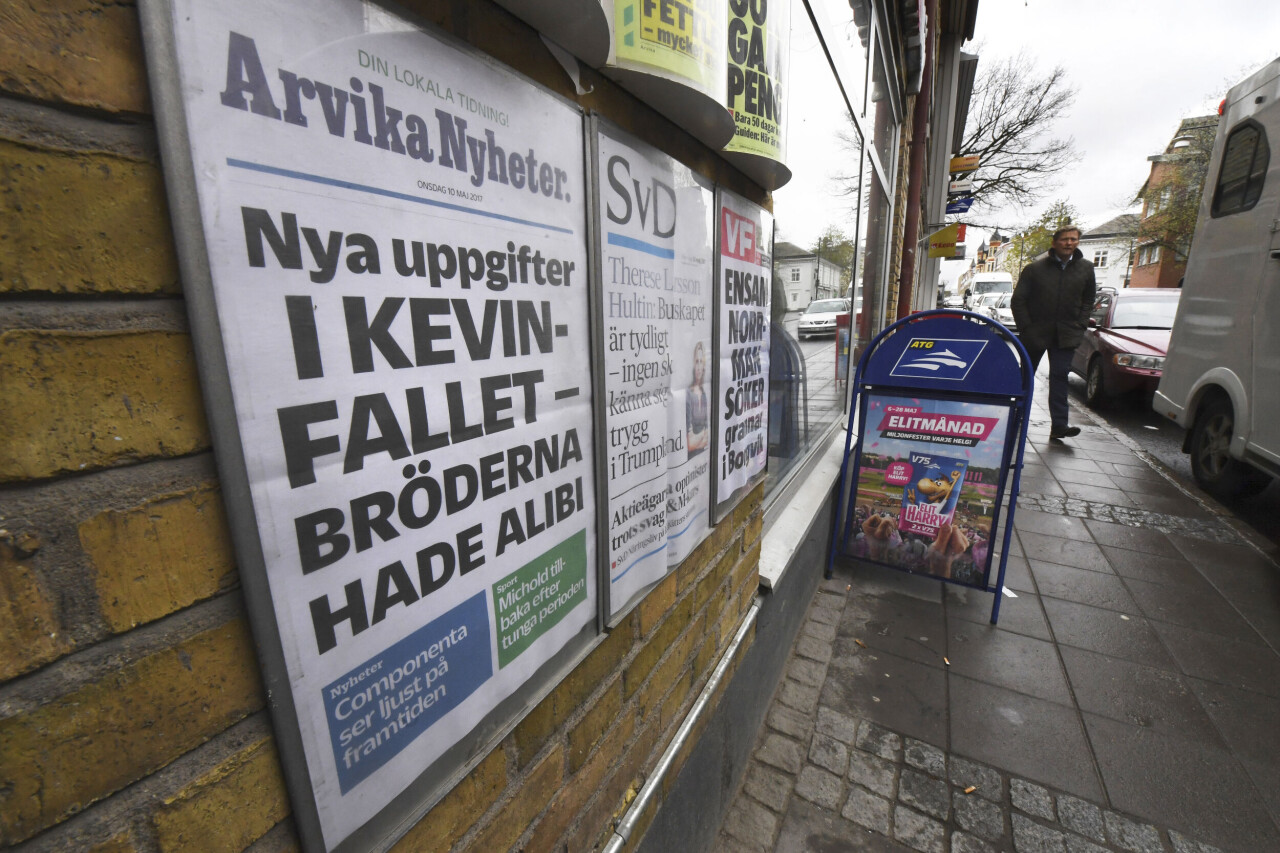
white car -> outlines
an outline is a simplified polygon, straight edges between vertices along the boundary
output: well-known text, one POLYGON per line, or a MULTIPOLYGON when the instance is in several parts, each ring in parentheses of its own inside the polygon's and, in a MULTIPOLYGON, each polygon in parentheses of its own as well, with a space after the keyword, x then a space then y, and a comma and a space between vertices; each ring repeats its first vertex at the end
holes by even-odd
POLYGON ((1000 297, 993 305, 989 307, 988 312, 995 320, 1003 325, 1016 335, 1017 330, 1011 307, 1011 303, 1012 293, 1003 293, 1000 297))
POLYGON ((834 334, 836 329, 836 317, 842 314, 846 315, 850 313, 850 301, 846 299, 824 299, 811 302, 800 317, 798 324, 798 336, 802 341, 811 335, 820 334, 834 334))
POLYGON ((1002 297, 1010 294, 999 292, 990 292, 977 297, 974 302, 973 306, 970 310, 975 313, 991 316, 991 309, 1000 301, 1002 297))

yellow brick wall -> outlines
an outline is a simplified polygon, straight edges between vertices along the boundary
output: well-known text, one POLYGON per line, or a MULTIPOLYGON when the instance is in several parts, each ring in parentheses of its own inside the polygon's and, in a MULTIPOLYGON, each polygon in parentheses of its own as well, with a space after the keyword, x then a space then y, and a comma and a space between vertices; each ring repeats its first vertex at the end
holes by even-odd
MULTIPOLYGON (((0 513, 0 847, 85 851, 290 850, 298 846, 227 525, 187 323, 155 135, 136 8, 128 3, 52 0, 0 5, 0 513)), ((759 488, 687 560, 630 614, 417 824, 396 848, 406 851, 586 850, 600 843, 655 764, 741 622, 756 592, 762 518, 759 488)), ((410 2, 421 16, 672 154, 748 199, 768 199, 720 159, 592 71, 583 75, 591 93, 576 98, 569 81, 535 33, 488 2, 410 2)))

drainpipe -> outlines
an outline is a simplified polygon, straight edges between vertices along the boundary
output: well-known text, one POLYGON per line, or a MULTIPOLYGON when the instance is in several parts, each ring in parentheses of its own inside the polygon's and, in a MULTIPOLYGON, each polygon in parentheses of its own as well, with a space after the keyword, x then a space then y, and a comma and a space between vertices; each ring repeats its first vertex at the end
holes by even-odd
POLYGON ((698 698, 637 796, 614 830, 602 853, 620 853, 623 849, 654 796, 661 790, 664 778, 702 717, 737 653, 751 631, 761 605, 761 598, 757 596, 698 698))
POLYGON ((920 91, 916 97, 913 113, 912 136, 909 160, 909 181, 901 267, 898 289, 897 318, 901 319, 911 314, 915 271, 915 258, 920 244, 919 231, 921 200, 924 178, 927 143, 927 133, 932 87, 936 22, 940 10, 935 8, 928 18, 923 78, 920 91))

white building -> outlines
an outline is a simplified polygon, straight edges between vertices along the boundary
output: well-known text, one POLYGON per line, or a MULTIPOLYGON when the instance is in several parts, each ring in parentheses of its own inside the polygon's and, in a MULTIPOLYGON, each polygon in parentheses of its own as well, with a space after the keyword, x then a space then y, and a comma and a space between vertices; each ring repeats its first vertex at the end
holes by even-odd
POLYGON ((1128 286, 1131 272, 1130 257, 1132 249, 1132 238, 1138 217, 1134 214, 1122 214, 1094 228, 1082 233, 1079 248, 1085 259, 1094 263, 1096 281, 1099 288, 1106 287, 1121 289, 1128 286))
POLYGON ((802 311, 814 299, 834 298, 840 296, 844 289, 845 270, 833 261, 779 239, 774 246, 774 273, 781 278, 787 297, 787 311, 802 311))

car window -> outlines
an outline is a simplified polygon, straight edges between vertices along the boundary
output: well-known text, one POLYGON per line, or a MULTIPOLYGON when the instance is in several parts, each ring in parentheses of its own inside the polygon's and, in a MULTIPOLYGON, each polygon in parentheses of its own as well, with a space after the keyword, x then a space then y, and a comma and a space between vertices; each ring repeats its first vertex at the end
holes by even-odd
POLYGON ((1102 294, 1097 299, 1090 316, 1097 324, 1102 324, 1105 320, 1106 316, 1111 304, 1112 298, 1111 294, 1102 294))
POLYGON ((1117 303, 1110 328, 1143 328, 1168 329, 1172 328, 1178 305, 1178 299, 1145 299, 1121 300, 1117 303))
POLYGON ((811 303, 806 310, 806 313, 843 313, 849 310, 848 303, 843 300, 819 300, 811 303))

